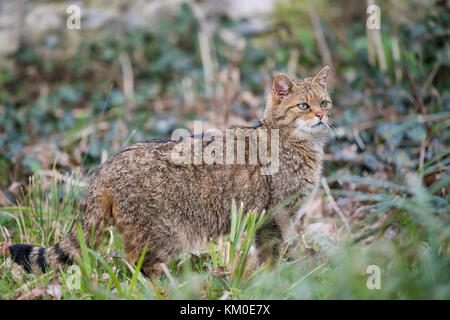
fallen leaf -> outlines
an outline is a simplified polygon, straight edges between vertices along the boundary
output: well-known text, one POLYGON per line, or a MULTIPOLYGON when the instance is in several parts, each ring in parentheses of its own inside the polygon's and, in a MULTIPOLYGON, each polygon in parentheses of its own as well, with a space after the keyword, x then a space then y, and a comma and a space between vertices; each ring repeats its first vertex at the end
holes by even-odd
POLYGON ((49 282, 46 289, 46 293, 51 296, 57 300, 61 300, 62 297, 61 288, 59 276, 52 278, 49 282))
POLYGON ((216 277, 222 277, 230 274, 230 270, 227 268, 223 266, 219 266, 216 268, 214 268, 211 270, 211 274, 216 277))
POLYGON ((329 223, 319 222, 308 225, 305 230, 305 240, 311 248, 312 247, 315 251, 322 251, 333 247, 335 241, 333 235, 334 234, 333 225, 329 223))

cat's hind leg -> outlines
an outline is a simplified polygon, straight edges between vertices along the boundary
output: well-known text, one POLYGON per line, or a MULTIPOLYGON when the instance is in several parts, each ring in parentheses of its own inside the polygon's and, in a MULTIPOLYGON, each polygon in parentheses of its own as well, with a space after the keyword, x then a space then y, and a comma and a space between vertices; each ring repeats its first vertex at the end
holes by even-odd
POLYGON ((163 271, 161 264, 163 263, 167 265, 174 258, 182 252, 182 246, 177 237, 173 232, 164 232, 160 230, 157 232, 149 232, 148 231, 140 235, 134 234, 123 236, 124 242, 124 250, 127 257, 130 262, 137 264, 138 261, 144 249, 146 250, 141 270, 147 277, 151 275, 158 276, 163 271))

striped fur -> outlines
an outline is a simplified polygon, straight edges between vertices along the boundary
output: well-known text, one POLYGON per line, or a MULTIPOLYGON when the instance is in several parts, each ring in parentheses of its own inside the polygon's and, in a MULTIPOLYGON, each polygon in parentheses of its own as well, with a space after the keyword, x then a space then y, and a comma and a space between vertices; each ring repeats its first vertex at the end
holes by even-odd
POLYGON ((13 261, 24 267, 24 270, 28 272, 45 272, 51 268, 56 269, 65 265, 72 264, 73 261, 69 253, 65 250, 61 248, 61 243, 57 243, 56 245, 48 248, 39 247, 25 244, 14 244, 9 247, 9 251, 13 261))

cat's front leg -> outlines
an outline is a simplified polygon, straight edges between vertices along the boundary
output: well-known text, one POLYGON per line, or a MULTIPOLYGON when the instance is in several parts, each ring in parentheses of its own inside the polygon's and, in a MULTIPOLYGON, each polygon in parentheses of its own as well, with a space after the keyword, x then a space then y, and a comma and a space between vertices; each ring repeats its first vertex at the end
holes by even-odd
POLYGON ((289 249, 289 256, 293 255, 295 250, 290 250, 297 247, 295 228, 292 215, 289 215, 288 210, 283 208, 276 212, 275 212, 263 226, 257 231, 256 238, 256 245, 258 261, 259 264, 266 263, 271 263, 280 258, 285 249, 289 249))
POLYGON ((283 248, 283 240, 281 227, 275 218, 273 216, 257 231, 255 241, 257 254, 258 264, 264 264, 262 263, 270 264, 274 262, 279 259, 283 248))

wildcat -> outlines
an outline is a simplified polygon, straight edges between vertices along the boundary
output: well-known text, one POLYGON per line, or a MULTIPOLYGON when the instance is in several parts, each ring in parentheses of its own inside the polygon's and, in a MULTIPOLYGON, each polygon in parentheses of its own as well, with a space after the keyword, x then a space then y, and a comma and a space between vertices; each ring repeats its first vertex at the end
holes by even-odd
MULTIPOLYGON (((243 204, 245 210, 274 211, 257 233, 255 242, 260 262, 269 262, 279 257, 283 241, 292 235, 294 216, 313 194, 320 178, 323 149, 326 138, 329 114, 332 104, 327 89, 327 82, 331 69, 326 65, 313 77, 294 82, 282 73, 275 76, 272 89, 268 96, 265 109, 259 126, 242 130, 278 131, 279 165, 277 172, 269 175, 262 174, 260 170, 264 165, 259 162, 252 164, 175 164, 171 158, 172 151, 181 142, 169 140, 149 140, 131 145, 118 152, 97 168, 91 175, 85 197, 85 211, 81 218, 81 226, 86 240, 93 239, 93 246, 97 246, 111 221, 122 236, 124 250, 128 259, 135 263, 146 245, 147 249, 142 268, 144 274, 158 273, 160 263, 166 263, 184 251, 195 249, 210 239, 229 232, 232 200, 243 204)), ((21 265, 28 271, 44 271, 49 267, 55 269, 73 262, 81 254, 77 235, 75 230, 60 242, 46 249, 25 244, 13 244, 7 249, 15 262, 21 265)))

